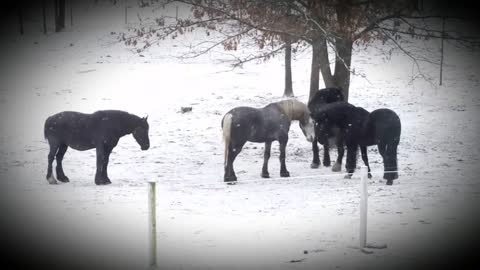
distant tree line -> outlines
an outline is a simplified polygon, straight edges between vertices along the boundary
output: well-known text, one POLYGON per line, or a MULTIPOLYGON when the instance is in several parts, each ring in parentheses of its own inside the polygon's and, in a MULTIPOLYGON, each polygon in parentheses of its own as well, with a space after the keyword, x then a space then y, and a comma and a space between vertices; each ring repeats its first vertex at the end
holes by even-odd
MULTIPOLYGON (((66 0, 54 0, 49 3, 45 0, 41 0, 40 3, 36 3, 33 5, 27 3, 23 1, 19 1, 14 4, 7 5, 3 6, 8 10, 14 10, 17 15, 18 19, 19 32, 23 35, 25 32, 25 14, 27 10, 32 11, 33 9, 38 10, 39 14, 41 11, 43 33, 47 34, 47 7, 53 7, 54 25, 55 32, 59 32, 65 28, 66 22, 66 8, 67 10, 66 0)), ((72 10, 70 7, 70 11, 72 10)))

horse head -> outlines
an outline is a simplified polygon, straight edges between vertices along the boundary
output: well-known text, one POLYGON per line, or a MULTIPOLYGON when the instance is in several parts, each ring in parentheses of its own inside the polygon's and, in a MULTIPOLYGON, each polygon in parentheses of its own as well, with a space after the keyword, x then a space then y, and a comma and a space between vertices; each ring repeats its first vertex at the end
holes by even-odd
POLYGON ((315 129, 317 130, 317 134, 319 143, 323 145, 328 142, 328 138, 332 136, 330 133, 332 129, 332 124, 330 120, 329 119, 327 112, 320 110, 318 110, 314 112, 316 113, 311 113, 310 116, 314 119, 315 123, 315 129))
POLYGON ((137 127, 133 130, 133 136, 137 142, 141 147, 142 150, 148 150, 150 145, 149 140, 149 125, 147 121, 148 117, 149 116, 142 118, 141 118, 139 122, 137 127))
POLYGON ((309 114, 308 111, 304 113, 304 117, 299 121, 299 125, 304 135, 309 142, 313 142, 313 141, 315 137, 315 124, 313 120, 310 116, 310 112, 309 114))

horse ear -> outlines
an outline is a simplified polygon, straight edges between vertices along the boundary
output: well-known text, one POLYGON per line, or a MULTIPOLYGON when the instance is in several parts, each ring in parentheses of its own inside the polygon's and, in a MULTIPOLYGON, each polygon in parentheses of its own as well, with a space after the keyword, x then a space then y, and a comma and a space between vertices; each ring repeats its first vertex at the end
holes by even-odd
POLYGON ((146 121, 148 120, 148 114, 146 117, 142 118, 145 122, 146 121))

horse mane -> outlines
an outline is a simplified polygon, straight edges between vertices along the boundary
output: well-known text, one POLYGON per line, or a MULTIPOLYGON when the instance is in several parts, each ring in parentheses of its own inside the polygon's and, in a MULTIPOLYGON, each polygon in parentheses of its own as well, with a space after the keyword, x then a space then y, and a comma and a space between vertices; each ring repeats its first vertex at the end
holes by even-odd
POLYGON ((295 99, 285 99, 287 100, 283 100, 276 103, 284 112, 288 117, 290 121, 295 120, 303 121, 304 118, 306 113, 308 115, 309 111, 307 105, 306 105, 302 102, 295 99))
POLYGON ((146 121, 142 121, 145 119, 134 114, 128 113, 126 113, 125 117, 126 117, 129 124, 132 128, 135 128, 140 126, 145 128, 146 121))
POLYGON ((106 114, 110 117, 114 117, 118 119, 121 119, 121 121, 127 124, 129 131, 130 129, 132 130, 139 126, 143 124, 142 118, 134 114, 132 114, 128 112, 120 110, 101 110, 94 113, 102 113, 106 114))

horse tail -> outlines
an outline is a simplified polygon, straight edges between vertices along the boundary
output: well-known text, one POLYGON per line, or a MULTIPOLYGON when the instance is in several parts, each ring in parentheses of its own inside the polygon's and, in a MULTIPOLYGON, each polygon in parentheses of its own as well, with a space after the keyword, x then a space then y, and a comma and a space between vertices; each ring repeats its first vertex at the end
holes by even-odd
POLYGON ((401 127, 400 118, 394 113, 395 118, 392 119, 391 128, 391 136, 386 146, 385 153, 386 158, 385 167, 386 171, 391 171, 386 173, 385 174, 385 179, 390 180, 390 181, 398 178, 397 149, 398 145, 400 141, 401 127))
POLYGON ((231 131, 232 119, 232 115, 231 113, 227 113, 224 117, 222 121, 222 124, 223 138, 225 145, 224 160, 224 164, 226 167, 228 156, 228 151, 231 138, 231 131))
POLYGON ((47 135, 48 135, 47 133, 49 129, 49 124, 51 117, 48 117, 45 122, 44 127, 44 139, 48 140, 46 139, 48 139, 47 135))

